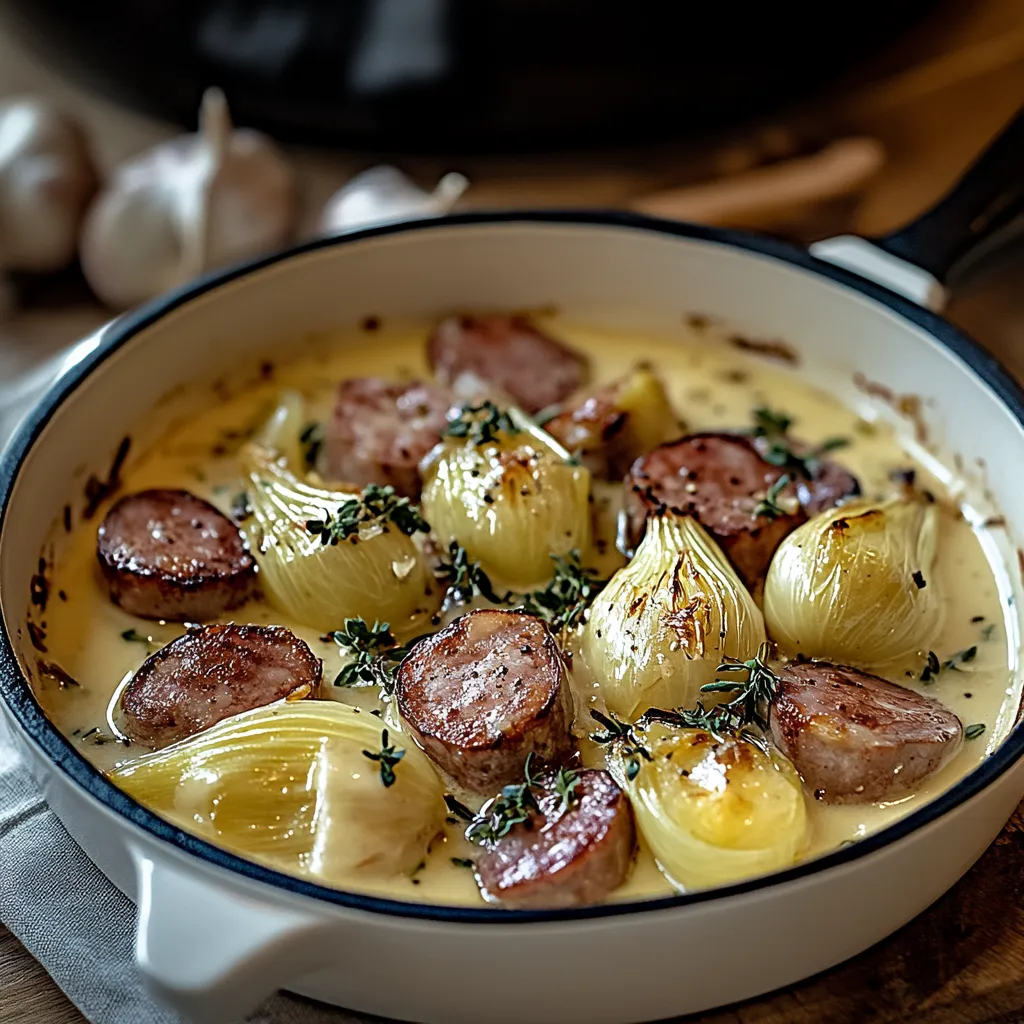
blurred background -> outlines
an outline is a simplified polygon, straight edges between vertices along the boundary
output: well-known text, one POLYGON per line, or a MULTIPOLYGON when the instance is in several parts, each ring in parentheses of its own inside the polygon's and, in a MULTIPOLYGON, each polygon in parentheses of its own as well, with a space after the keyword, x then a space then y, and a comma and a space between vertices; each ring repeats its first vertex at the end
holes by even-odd
MULTIPOLYGON (((370 220, 445 209, 554 206, 618 207, 715 224, 757 229, 805 242, 842 232, 881 233, 907 220, 934 202, 1024 101, 1024 4, 1019 0, 867 0, 826 17, 775 5, 739 15, 733 5, 668 5, 652 0, 631 0, 628 10, 604 0, 192 0, 0 0, 0 270, 8 270, 0 331, 0 380, 25 379, 49 356, 126 306, 222 262, 370 220), (73 243, 34 261, 18 260, 17 234, 37 232, 51 211, 14 223, 27 204, 10 182, 25 178, 26 154, 49 168, 55 223, 74 233, 73 243), (126 251, 149 253, 151 272, 124 266, 114 257, 126 251), (180 137, 196 130, 205 89, 224 90, 204 105, 205 142, 180 137), (200 249, 193 244, 195 207, 207 204, 200 249), (259 130, 276 143, 230 132, 233 124, 259 130), (354 175, 384 163, 401 170, 355 179, 354 175)), ((1024 312, 1014 306, 1024 253, 1011 246, 958 280, 950 314, 1024 372, 1024 312)))

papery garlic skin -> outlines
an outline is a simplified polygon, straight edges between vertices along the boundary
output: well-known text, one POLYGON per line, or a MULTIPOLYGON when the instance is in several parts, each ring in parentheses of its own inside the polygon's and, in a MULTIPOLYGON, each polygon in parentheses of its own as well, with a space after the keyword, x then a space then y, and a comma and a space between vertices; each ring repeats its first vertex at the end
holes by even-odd
POLYGON ((775 553, 765 582, 764 613, 770 636, 787 656, 801 655, 872 669, 915 658, 930 648, 943 622, 943 603, 933 571, 941 518, 937 506, 914 500, 894 499, 878 503, 859 501, 820 514, 789 535, 775 553))
POLYGON ((113 308, 126 308, 182 284, 204 271, 278 248, 288 240, 296 218, 292 168, 271 140, 258 132, 233 128, 222 93, 210 89, 204 97, 200 133, 169 139, 121 166, 93 205, 83 227, 80 256, 86 279, 98 297, 113 308))
POLYGON ((766 635, 761 612, 721 550, 693 518, 666 513, 649 517, 644 538, 632 561, 617 572, 593 602, 582 638, 582 652, 609 710, 630 719, 650 708, 691 707, 700 698, 700 687, 714 680, 716 668, 727 657, 745 660, 753 657, 766 635))
POLYGON ((457 541, 494 581, 520 589, 547 582, 552 574, 551 555, 565 555, 574 549, 583 554, 589 549, 591 522, 589 499, 591 478, 588 470, 567 461, 568 454, 535 426, 478 446, 468 439, 447 438, 423 464, 422 511, 442 549, 457 541))
POLYGON ((388 622, 394 634, 402 638, 423 632, 426 620, 441 602, 423 556, 412 538, 387 524, 369 524, 356 535, 335 545, 325 544, 305 527, 308 520, 328 520, 344 502, 360 494, 327 490, 299 481, 277 453, 252 443, 242 451, 242 464, 251 485, 248 489, 253 518, 242 526, 259 567, 260 585, 272 604, 301 624, 327 633, 351 617, 388 622))
POLYGON ((23 99, 0 103, 0 269, 48 273, 65 267, 74 259, 79 227, 85 208, 96 188, 97 177, 82 129, 71 119, 43 100, 23 99))
POLYGON ((407 736, 389 728, 389 743, 406 751, 394 768, 394 782, 386 787, 381 780, 379 764, 363 754, 381 750, 382 720, 358 709, 329 701, 304 700, 278 703, 233 716, 203 732, 154 753, 140 756, 111 773, 116 785, 172 821, 239 854, 322 883, 337 885, 410 873, 425 858, 428 844, 442 830, 446 811, 442 785, 430 761, 407 736))
POLYGON ((714 737, 706 732, 653 722, 643 730, 642 741, 652 760, 639 759, 639 769, 630 780, 629 757, 619 746, 612 749, 608 768, 632 801, 638 827, 664 873, 678 886, 687 890, 721 885, 781 869, 797 861, 808 842, 808 821, 802 783, 793 765, 779 751, 730 736, 714 737))
POLYGON ((468 180, 461 174, 452 172, 443 176, 433 191, 424 191, 395 167, 383 165, 370 168, 355 176, 332 196, 325 205, 321 218, 320 231, 325 234, 356 229, 374 224, 417 217, 438 216, 448 212, 454 205, 468 186, 468 180))

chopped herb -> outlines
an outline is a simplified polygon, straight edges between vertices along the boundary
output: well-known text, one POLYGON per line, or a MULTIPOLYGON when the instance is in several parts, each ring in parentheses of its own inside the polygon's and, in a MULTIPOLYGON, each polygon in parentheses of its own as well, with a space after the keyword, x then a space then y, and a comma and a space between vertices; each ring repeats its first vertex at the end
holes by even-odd
POLYGON ((247 492, 243 491, 235 495, 232 501, 230 512, 231 518, 237 522, 243 522, 251 516, 253 511, 250 499, 247 492))
POLYGON ((389 694, 393 691, 395 670, 408 653, 415 640, 406 645, 399 645, 390 630, 389 624, 375 621, 371 627, 361 618, 350 618, 345 620, 343 628, 324 635, 340 647, 354 653, 354 658, 340 670, 334 681, 334 685, 346 687, 368 685, 379 685, 389 694))
POLYGON ((986 726, 984 723, 975 723, 965 727, 964 735, 967 740, 972 740, 978 738, 985 732, 986 726))
POLYGON ((442 559, 434 573, 435 577, 446 584, 445 609, 467 603, 478 595, 496 604, 506 604, 512 594, 499 595, 495 592, 489 578, 476 561, 471 561, 465 548, 453 540, 449 547, 449 560, 442 559))
POLYGON ((454 865, 461 868, 474 869, 475 867, 474 861, 468 858, 452 857, 450 862, 454 865))
POLYGON ((555 633, 580 625, 590 603, 607 582, 599 579, 597 571, 582 565, 578 551, 572 550, 565 556, 551 555, 554 563, 554 574, 546 589, 523 595, 522 607, 528 612, 546 620, 555 633))
POLYGON ((942 667, 936 654, 932 651, 928 651, 925 665, 920 677, 921 681, 927 683, 932 681, 939 673, 942 667))
POLYGON ((790 482, 789 474, 783 474, 768 490, 765 497, 759 501, 754 511, 754 517, 763 517, 773 520, 786 514, 786 510, 778 503, 779 496, 782 491, 790 482))
POLYGON ((121 632, 121 638, 126 641, 140 643, 148 645, 151 643, 151 638, 138 632, 133 628, 121 632))
POLYGON ((325 441, 325 434, 323 424, 319 422, 311 422, 305 426, 300 435, 300 440, 305 468, 312 471, 316 466, 325 441))
POLYGON ((581 785, 582 780, 578 771, 561 767, 558 771, 553 784, 554 791, 561 801, 561 809, 567 810, 579 802, 580 796, 576 789, 581 785))
POLYGON ((100 727, 96 726, 86 732, 81 736, 81 740, 85 740, 100 732, 100 727))
POLYGON ((381 750, 377 752, 362 750, 363 755, 368 758, 379 763, 381 780, 386 789, 390 787, 396 782, 395 767, 405 755, 405 750, 389 744, 388 730, 384 728, 381 735, 381 750))
POLYGON ((368 526, 391 522, 404 534, 409 535, 418 532, 429 532, 430 528, 408 497, 399 497, 391 485, 368 484, 359 498, 353 498, 342 503, 333 517, 329 517, 325 520, 308 520, 305 525, 307 530, 318 537, 323 545, 337 545, 340 541, 353 537, 357 539, 361 530, 368 526))
POLYGON ((486 401, 479 405, 462 407, 458 416, 450 421, 444 435, 456 438, 468 438, 472 443, 477 445, 494 442, 501 433, 512 436, 520 432, 508 413, 501 410, 492 402, 486 401))
POLYGON ((968 648, 954 653, 950 658, 943 662, 941 666, 943 670, 959 670, 959 665, 973 661, 977 654, 978 646, 972 646, 968 648))
POLYGON ((621 751, 625 759, 627 780, 632 781, 640 771, 640 759, 650 762, 652 758, 639 736, 634 724, 622 721, 611 711, 607 716, 591 708, 590 716, 605 728, 603 732, 591 734, 591 739, 598 744, 622 744, 621 751))
POLYGON ((816 478, 821 471, 823 455, 846 446, 850 443, 848 438, 836 437, 827 439, 818 446, 801 451, 795 448, 787 433, 793 421, 788 415, 762 407, 753 410, 754 426, 747 432, 752 436, 764 439, 766 443, 761 453, 766 462, 808 479, 816 478))
POLYGON ((912 579, 918 590, 926 588, 926 581, 921 570, 915 570, 912 574, 912 579))
POLYGON ((981 636, 983 640, 988 641, 992 639, 995 629, 995 624, 991 623, 984 627, 981 632, 981 636))
POLYGON ((476 816, 473 811, 451 794, 444 794, 444 800, 449 811, 455 818, 468 822, 472 822, 476 816))
POLYGON ((972 624, 983 622, 985 617, 982 615, 975 615, 970 620, 972 624))
POLYGON ((527 757, 524 767, 524 779, 522 783, 506 785, 497 797, 485 804, 480 813, 476 815, 466 832, 466 838, 479 845, 490 845, 506 835, 517 825, 528 821, 532 813, 540 811, 534 791, 537 783, 531 773, 532 751, 527 757))

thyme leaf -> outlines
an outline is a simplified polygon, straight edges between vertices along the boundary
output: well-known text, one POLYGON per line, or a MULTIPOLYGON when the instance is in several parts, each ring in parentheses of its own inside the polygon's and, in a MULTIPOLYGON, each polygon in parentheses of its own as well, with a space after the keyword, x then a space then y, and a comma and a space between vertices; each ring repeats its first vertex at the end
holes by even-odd
POLYGON ((405 645, 399 645, 390 630, 389 623, 376 621, 370 626, 362 618, 350 618, 345 620, 343 628, 326 634, 324 639, 332 640, 340 647, 351 652, 354 656, 353 660, 343 666, 334 681, 334 685, 346 687, 372 685, 380 685, 389 696, 394 691, 394 676, 398 666, 419 638, 405 645))
POLYGON ((754 517, 764 517, 770 520, 774 520, 781 516, 786 514, 786 509, 781 506, 778 500, 782 491, 790 482, 789 474, 783 474, 769 488, 764 498, 760 500, 754 510, 754 517))
POLYGON ((305 468, 312 471, 316 466, 325 441, 325 432, 322 422, 311 422, 304 427, 299 437, 305 468))
POLYGON ((597 571, 583 566, 577 549, 564 556, 551 555, 554 565, 554 574, 547 587, 542 590, 522 595, 522 608, 529 613, 544 619, 555 633, 577 626, 582 622, 590 603, 607 581, 599 579, 597 571))
POLYGON ((965 739, 972 740, 981 736, 986 731, 986 725, 983 723, 975 723, 965 727, 964 733, 965 739))
POLYGON ((765 461, 806 479, 813 479, 821 473, 823 457, 830 452, 845 447, 850 443, 848 438, 838 437, 829 438, 816 447, 798 451, 788 433, 793 421, 789 415, 762 406, 753 410, 754 426, 747 431, 751 436, 764 439, 765 443, 761 453, 765 461))
POLYGON ((391 485, 382 486, 372 483, 366 486, 359 497, 350 499, 341 504, 334 515, 322 520, 308 520, 305 524, 307 531, 317 536, 323 545, 336 545, 341 541, 351 538, 356 541, 360 532, 364 527, 391 522, 404 534, 411 535, 417 532, 429 532, 430 526, 422 517, 417 507, 406 497, 399 497, 391 485))
POLYGON ((442 559, 434 572, 435 578, 446 584, 445 609, 455 606, 466 604, 478 595, 496 604, 506 604, 511 596, 510 592, 502 596, 496 593, 487 574, 481 569, 479 562, 470 560, 468 553, 457 541, 451 541, 448 552, 448 560, 442 559))
POLYGON ((396 781, 395 768, 404 756, 405 750, 390 744, 388 730, 384 727, 381 738, 381 750, 376 752, 362 750, 363 755, 369 759, 379 763, 380 777, 385 788, 391 787, 396 781))
POLYGON ((464 406, 456 417, 450 421, 444 435, 455 438, 467 438, 474 444, 479 445, 496 441, 500 433, 511 436, 520 432, 508 413, 499 409, 493 402, 485 401, 478 405, 464 406))
POLYGON ((622 721, 612 712, 606 715, 592 708, 589 715, 604 728, 604 732, 592 733, 590 739, 599 744, 621 744, 621 752, 625 760, 626 776, 629 781, 635 779, 640 769, 640 759, 651 762, 652 756, 645 746, 634 724, 622 721))

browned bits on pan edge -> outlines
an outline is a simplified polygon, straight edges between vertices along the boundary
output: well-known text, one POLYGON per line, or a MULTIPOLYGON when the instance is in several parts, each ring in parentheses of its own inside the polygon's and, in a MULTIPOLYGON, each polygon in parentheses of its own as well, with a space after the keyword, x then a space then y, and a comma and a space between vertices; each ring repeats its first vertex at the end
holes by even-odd
POLYGON ((754 339, 738 333, 732 333, 728 339, 729 343, 741 351, 795 366, 799 364, 800 358, 796 350, 789 344, 779 339, 754 339))

